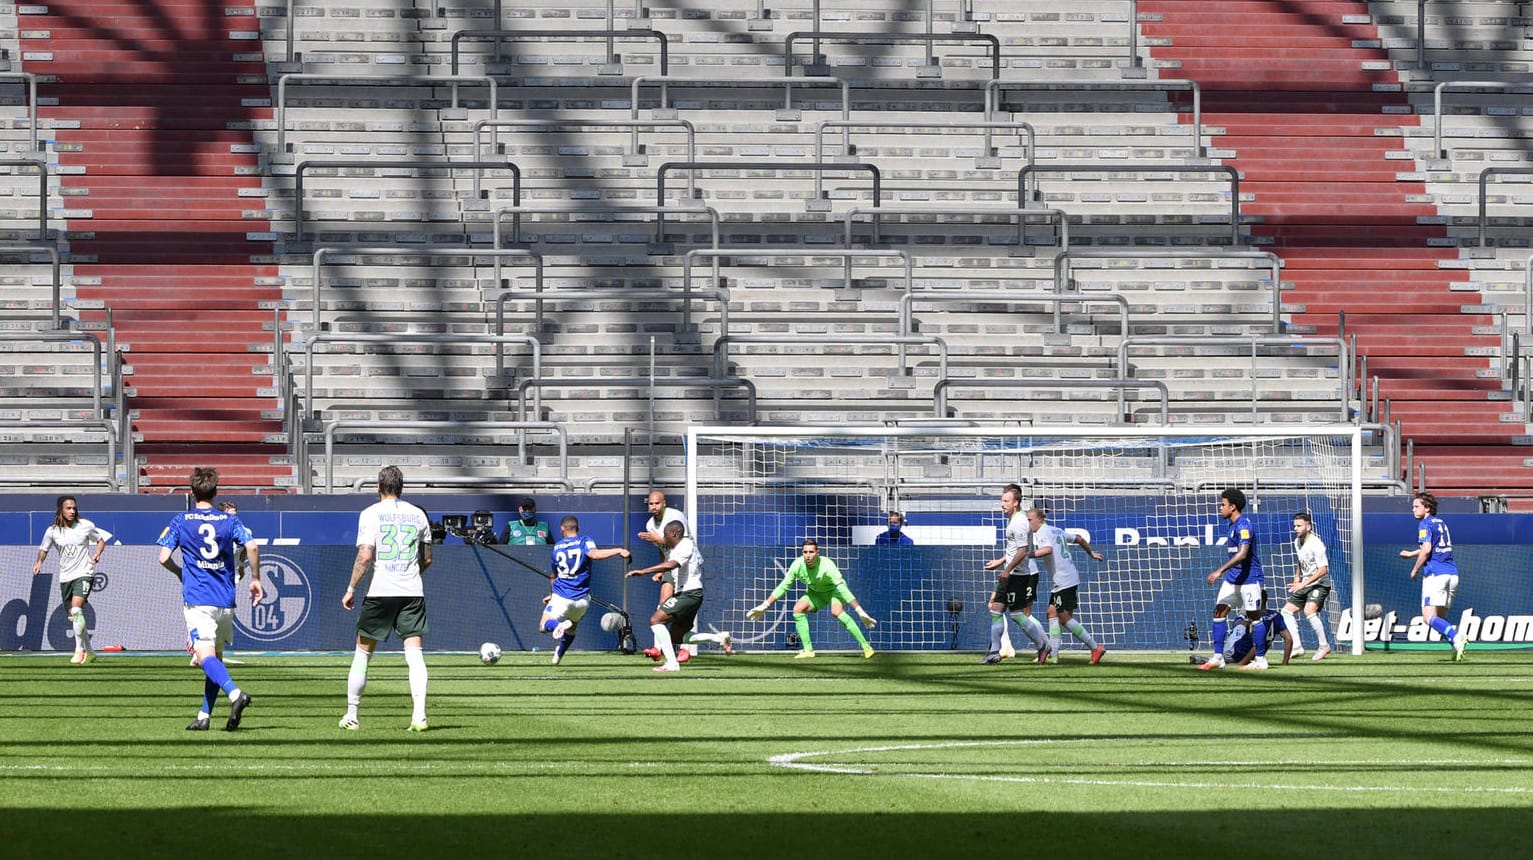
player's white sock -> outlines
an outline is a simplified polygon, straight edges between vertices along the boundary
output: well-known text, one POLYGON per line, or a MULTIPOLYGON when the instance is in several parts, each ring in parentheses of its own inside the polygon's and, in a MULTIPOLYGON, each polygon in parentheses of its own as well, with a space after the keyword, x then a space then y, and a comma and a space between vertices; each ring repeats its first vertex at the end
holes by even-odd
POLYGON ((1048 642, 1045 632, 1040 623, 1029 615, 1019 611, 1011 614, 1012 620, 1016 622, 1036 647, 1041 648, 1047 647, 1048 642))
POLYGON ((367 683, 367 675, 371 652, 358 646, 355 651, 348 677, 347 696, 347 716, 356 718, 361 699, 367 683))
POLYGON ((1058 618, 1051 618, 1049 623, 1048 634, 1048 639, 1051 652, 1058 654, 1061 647, 1061 628, 1058 618))
POLYGON ((674 650, 669 629, 663 624, 652 624, 651 630, 654 637, 655 647, 659 649, 664 659, 663 665, 676 665, 678 661, 674 650))
POLYGON ((1007 642, 1005 636, 1006 630, 1004 614, 991 612, 990 653, 998 653, 1006 649, 1007 642))
POLYGON ((412 723, 418 724, 426 722, 426 706, 428 675, 422 647, 405 647, 404 654, 408 668, 408 676, 413 708, 412 723))
MULTIPOLYGON (((1328 640, 1324 624, 1321 619, 1319 612, 1307 616, 1310 625, 1316 635, 1317 639, 1318 647, 1328 647, 1328 640)), ((1298 630, 1295 626, 1294 630, 1298 630)))
MULTIPOLYGON (((1286 607, 1281 610, 1281 615, 1287 628, 1295 636, 1294 647, 1296 650, 1302 648, 1302 639, 1298 637, 1298 629, 1297 620, 1292 610, 1286 607)), ((1319 643, 1324 645, 1324 639, 1319 643)))
POLYGON ((90 653, 91 649, 89 634, 83 609, 78 607, 73 607, 68 611, 76 638, 77 650, 90 653))
POLYGON ((1089 648, 1094 649, 1098 646, 1097 642, 1078 620, 1072 618, 1066 626, 1070 633, 1089 648))

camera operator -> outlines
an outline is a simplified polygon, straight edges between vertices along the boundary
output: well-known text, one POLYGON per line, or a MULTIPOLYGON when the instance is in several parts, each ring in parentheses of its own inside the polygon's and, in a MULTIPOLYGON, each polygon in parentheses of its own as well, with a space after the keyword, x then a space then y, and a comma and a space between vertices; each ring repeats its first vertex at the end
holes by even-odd
POLYGON ((552 545, 555 541, 552 530, 548 522, 538 520, 534 498, 527 497, 522 500, 519 506, 519 518, 508 523, 501 538, 501 543, 509 545, 552 545))

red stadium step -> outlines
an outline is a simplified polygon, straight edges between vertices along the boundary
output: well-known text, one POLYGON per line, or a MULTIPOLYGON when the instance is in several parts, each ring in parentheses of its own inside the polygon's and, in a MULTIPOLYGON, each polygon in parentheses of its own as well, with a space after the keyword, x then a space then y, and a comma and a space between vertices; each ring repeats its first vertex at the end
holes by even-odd
POLYGON ((1460 313, 1479 297, 1450 289, 1464 273, 1437 267, 1440 261, 1458 258, 1456 250, 1428 245, 1447 236, 1445 227, 1417 223, 1419 217, 1437 215, 1435 207, 1407 201, 1406 196, 1426 193, 1422 182, 1395 182, 1396 174, 1413 170, 1413 162, 1386 157, 1405 148, 1400 128, 1420 126, 1419 118, 1392 112, 1408 104, 1402 92, 1373 92, 1374 83, 1400 83, 1392 69, 1364 69, 1362 64, 1389 61, 1373 24, 1343 23, 1344 16, 1368 15, 1367 3, 1300 0, 1279 4, 1249 0, 1142 0, 1138 9, 1146 36, 1172 42, 1150 48, 1152 59, 1177 61, 1164 75, 1196 79, 1204 86, 1203 123, 1215 131, 1210 148, 1236 153, 1230 163, 1243 172, 1243 214, 1260 218, 1249 230, 1285 259, 1284 306, 1304 308, 1292 321, 1334 334, 1338 312, 1346 312, 1348 334, 1355 334, 1395 418, 1401 418, 1435 489, 1449 475, 1459 490, 1481 495, 1501 486, 1533 488, 1533 472, 1503 479, 1493 467, 1475 475, 1432 465, 1458 444, 1501 455, 1524 426, 1501 396, 1499 380, 1481 378, 1490 361, 1465 352, 1498 348, 1500 338, 1474 334, 1474 327, 1493 324, 1486 315, 1460 313))
POLYGON ((119 342, 128 349, 130 407, 148 480, 160 487, 160 465, 177 472, 174 483, 184 483, 191 464, 219 466, 234 483, 268 488, 293 476, 290 466, 274 466, 274 457, 286 454, 282 422, 266 418, 276 407, 269 373, 274 304, 281 296, 274 267, 250 261, 273 254, 272 243, 247 238, 266 229, 263 198, 240 196, 242 190, 261 188, 260 179, 235 175, 259 164, 248 126, 272 115, 260 42, 233 36, 256 33, 262 25, 253 0, 225 0, 214 7, 196 1, 49 0, 18 15, 24 69, 46 77, 40 91, 40 115, 59 122, 56 135, 62 185, 71 209, 89 210, 93 217, 66 222, 62 230, 76 259, 75 268, 78 296, 111 308, 119 342))

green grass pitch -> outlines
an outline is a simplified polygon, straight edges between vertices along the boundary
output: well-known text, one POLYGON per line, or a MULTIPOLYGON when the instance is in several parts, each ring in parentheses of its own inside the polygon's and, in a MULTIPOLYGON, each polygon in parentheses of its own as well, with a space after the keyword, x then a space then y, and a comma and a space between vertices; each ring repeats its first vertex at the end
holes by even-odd
POLYGON ((67 655, 0 657, 0 835, 10 856, 511 857, 986 857, 1045 852, 1053 856, 1304 857, 1497 857, 1522 855, 1533 828, 1533 663, 1524 652, 1482 652, 1457 665, 1442 650, 1301 661, 1265 672, 1198 672, 1180 655, 1110 655, 1095 668, 1077 653, 1048 668, 1017 661, 982 667, 974 654, 829 655, 801 662, 782 654, 702 654, 675 676, 655 675, 643 657, 575 652, 555 668, 544 654, 510 654, 497 666, 481 666, 472 655, 431 654, 430 733, 410 735, 405 665, 397 651, 375 658, 358 733, 340 731, 348 657, 242 655, 233 675, 255 698, 240 732, 221 732, 228 703, 220 702, 212 733, 185 732, 200 697, 201 675, 180 656, 108 656, 84 668, 67 665, 67 655))

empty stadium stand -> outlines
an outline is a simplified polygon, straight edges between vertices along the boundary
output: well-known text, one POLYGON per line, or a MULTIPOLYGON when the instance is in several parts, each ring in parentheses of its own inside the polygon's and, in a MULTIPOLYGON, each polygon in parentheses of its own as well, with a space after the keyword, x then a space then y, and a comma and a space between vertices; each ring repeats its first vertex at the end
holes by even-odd
MULTIPOLYGON (((412 465, 443 486, 579 487, 609 478, 631 430, 656 434, 659 475, 675 469, 679 433, 693 422, 884 422, 949 417, 1051 426, 1168 422, 1198 427, 1355 421, 1371 427, 1370 484, 1397 491, 1409 482, 1519 505, 1533 497, 1524 390, 1528 239, 1530 25, 1513 2, 1386 2, 1210 0, 979 0, 906 8, 869 0, 637 4, 535 0, 312 0, 220 3, 61 0, 0 9, 0 37, 16 79, 0 78, 5 125, 0 171, 0 229, 7 245, 40 245, 61 255, 58 298, 44 256, 7 257, 6 331, 70 330, 105 342, 100 414, 81 408, 79 387, 13 410, 19 423, 35 415, 102 422, 90 452, 60 454, 4 429, 0 479, 22 482, 69 456, 85 476, 148 492, 178 489, 191 463, 215 462, 229 486, 272 492, 338 491, 370 478, 385 459, 412 465)), ((31 344, 0 362, 0 378, 13 378, 43 350, 82 350, 82 340, 31 344)))

